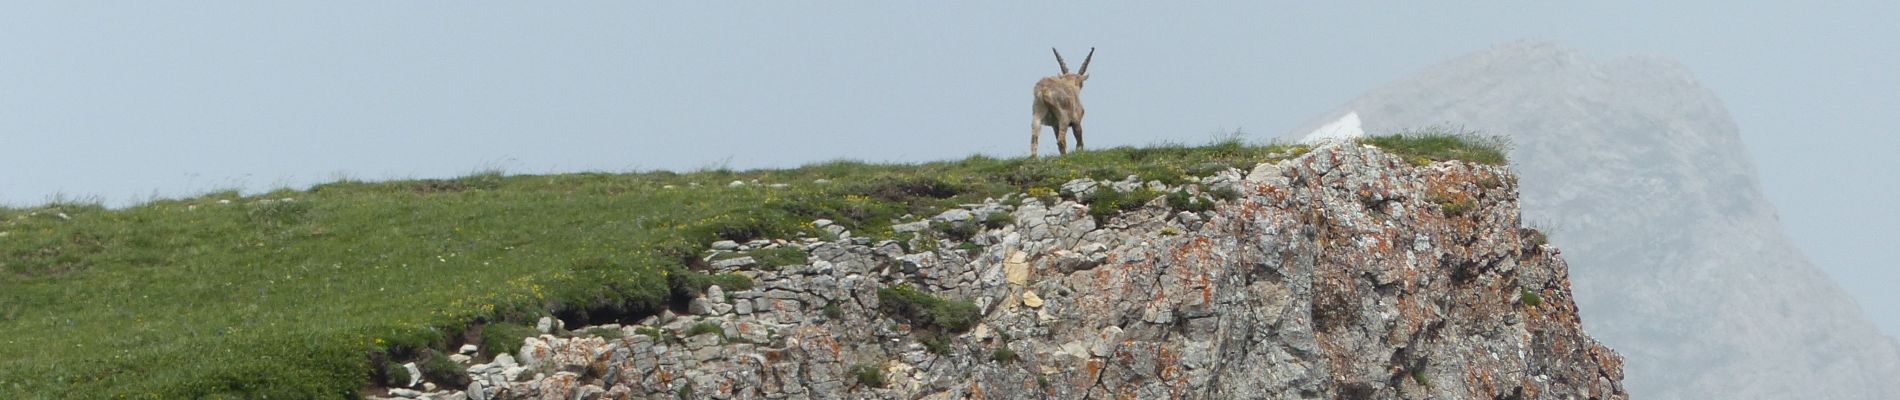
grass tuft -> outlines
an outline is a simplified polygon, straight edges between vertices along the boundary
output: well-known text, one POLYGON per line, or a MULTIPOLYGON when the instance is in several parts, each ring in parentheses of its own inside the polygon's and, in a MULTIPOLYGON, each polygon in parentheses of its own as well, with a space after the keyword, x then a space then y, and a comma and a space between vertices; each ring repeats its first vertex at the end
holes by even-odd
POLYGON ((489 324, 483 327, 480 347, 484 355, 491 357, 504 353, 517 354, 525 338, 536 336, 540 333, 532 327, 521 324, 509 323, 489 324))
POLYGON ((1000 347, 1000 346, 991 352, 991 360, 1001 363, 1012 363, 1019 359, 1016 352, 1006 347, 1000 347))
POLYGON ((706 321, 691 326, 682 334, 687 337, 710 333, 723 335, 724 330, 718 322, 714 321, 706 321))
POLYGON ((1506 137, 1485 135, 1478 132, 1446 127, 1432 127, 1389 135, 1358 138, 1359 143, 1373 145, 1394 153, 1421 167, 1435 161, 1460 160, 1489 165, 1505 165, 1510 143, 1506 137))
POLYGON ((891 287, 878 289, 879 309, 887 314, 907 321, 913 325, 926 329, 935 329, 952 332, 963 332, 973 327, 980 317, 977 306, 968 300, 944 300, 907 284, 901 284, 891 287))
POLYGON ((859 385, 876 388, 882 388, 886 386, 887 382, 882 370, 874 366, 866 364, 854 364, 847 368, 846 373, 859 385))

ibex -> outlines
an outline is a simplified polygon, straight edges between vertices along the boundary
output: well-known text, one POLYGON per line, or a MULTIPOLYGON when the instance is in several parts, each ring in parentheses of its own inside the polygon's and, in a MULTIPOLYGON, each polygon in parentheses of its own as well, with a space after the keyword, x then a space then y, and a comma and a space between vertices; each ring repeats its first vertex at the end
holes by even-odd
POLYGON ((1071 74, 1059 51, 1052 49, 1061 71, 1060 75, 1044 77, 1035 84, 1030 157, 1034 159, 1037 155, 1041 126, 1048 126, 1054 128, 1059 152, 1066 155, 1068 149, 1064 129, 1068 129, 1074 134, 1077 152, 1084 148, 1081 121, 1085 113, 1079 95, 1085 81, 1088 77, 1087 71, 1094 49, 1093 47, 1078 72, 1071 74))

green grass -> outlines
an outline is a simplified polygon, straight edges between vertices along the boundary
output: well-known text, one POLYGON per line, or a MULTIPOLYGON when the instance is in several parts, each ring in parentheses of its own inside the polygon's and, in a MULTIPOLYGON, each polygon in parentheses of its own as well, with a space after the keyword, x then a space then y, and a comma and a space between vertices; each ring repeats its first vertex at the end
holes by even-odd
POLYGON ((1477 132, 1436 127, 1402 132, 1397 134, 1359 138, 1358 143, 1369 144, 1399 155, 1415 165, 1425 165, 1435 161, 1460 160, 1489 165, 1504 165, 1509 148, 1509 141, 1500 136, 1488 136, 1477 132))
POLYGON ((866 364, 854 364, 847 368, 847 374, 859 385, 876 388, 881 388, 886 386, 887 382, 882 370, 874 366, 866 364))
POLYGON ((487 325, 483 328, 481 337, 482 341, 479 346, 483 354, 491 357, 503 353, 515 354, 523 343, 524 338, 536 336, 540 333, 532 327, 521 324, 511 323, 499 323, 487 325))
MULTIPOLYGON (((779 267, 795 265, 802 265, 808 262, 808 253, 801 249, 788 246, 782 246, 766 249, 757 249, 740 252, 725 253, 715 257, 714 261, 744 257, 753 257, 761 266, 771 269, 775 269, 779 267)), ((723 289, 731 289, 723 285, 723 289)))
POLYGON ((682 335, 688 337, 710 333, 723 335, 724 330, 718 322, 714 321, 706 321, 690 326, 682 335))
POLYGON ((1001 363, 1012 363, 1019 359, 1016 352, 1006 347, 999 346, 992 351, 991 356, 991 360, 1001 363))
MULTIPOLYGON (((475 338, 470 327, 480 324, 483 353, 513 352, 538 317, 552 314, 572 321, 635 320, 679 304, 712 283, 736 290, 752 285, 742 274, 712 275, 701 272, 700 254, 711 241, 823 235, 809 221, 830 218, 868 236, 888 231, 893 219, 904 214, 922 215, 1008 193, 1030 192, 1049 197, 1061 183, 1081 176, 1115 180, 1130 175, 1171 182, 1305 152, 1303 147, 1247 145, 1227 142, 1205 146, 1123 147, 1034 160, 979 157, 900 166, 838 161, 781 170, 513 175, 490 171, 459 178, 378 182, 345 181, 254 196, 222 192, 113 210, 73 201, 30 208, 0 208, 0 364, 0 398, 350 398, 374 377, 373 353, 395 362, 418 361, 428 348, 443 351, 475 338), (754 180, 791 187, 725 186, 732 180, 754 180)), ((788 254, 772 254, 765 263, 790 262, 788 254)))
POLYGON ((1118 191, 1110 187, 1103 186, 1097 188, 1086 196, 1082 196, 1079 201, 1089 205, 1088 214, 1096 219, 1097 224, 1106 224, 1109 219, 1123 212, 1139 209, 1149 201, 1162 195, 1161 193, 1145 188, 1124 192, 1118 191))
POLYGON ((973 327, 979 318, 978 309, 973 303, 967 300, 946 300, 918 289, 907 284, 901 284, 891 287, 881 288, 877 291, 879 303, 879 310, 896 318, 908 321, 919 328, 957 332, 965 331, 973 327))

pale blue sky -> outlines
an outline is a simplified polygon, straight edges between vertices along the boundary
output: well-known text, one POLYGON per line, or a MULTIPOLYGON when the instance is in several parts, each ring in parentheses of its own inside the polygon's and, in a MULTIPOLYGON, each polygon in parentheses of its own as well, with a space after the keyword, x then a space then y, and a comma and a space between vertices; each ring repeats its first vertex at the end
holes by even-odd
POLYGON ((1340 5, 1305 2, 1141 3, 1084 6, 1067 3, 647 3, 477 4, 462 2, 36 2, 0 1, 0 204, 30 205, 55 196, 97 196, 115 205, 224 188, 301 187, 343 174, 364 179, 453 176, 492 166, 519 173, 607 170, 788 166, 837 158, 909 161, 1026 153, 1030 85, 1055 70, 1047 47, 1062 47, 1076 64, 1089 46, 1099 47, 1088 88, 1090 144, 1101 147, 1170 141, 1199 142, 1238 126, 1261 138, 1282 133, 1366 91, 1440 61, 1516 39, 1551 40, 1598 57, 1653 55, 1679 60, 1727 102, 1759 167, 1765 189, 1806 254, 1848 288, 1889 334, 1900 332, 1900 245, 1900 212, 1888 200, 1900 196, 1895 154, 1900 143, 1900 2, 1636 2, 1573 4, 1473 2, 1383 2, 1340 5))

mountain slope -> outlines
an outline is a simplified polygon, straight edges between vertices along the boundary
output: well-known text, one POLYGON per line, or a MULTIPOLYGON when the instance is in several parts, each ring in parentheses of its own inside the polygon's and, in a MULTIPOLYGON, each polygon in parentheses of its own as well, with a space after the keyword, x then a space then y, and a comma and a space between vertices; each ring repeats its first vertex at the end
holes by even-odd
MULTIPOLYGON (((1065 199, 1007 196, 921 219, 915 239, 895 241, 852 237, 840 227, 838 240, 804 240, 811 262, 764 270, 732 257, 731 270, 756 276, 757 289, 707 291, 685 315, 665 315, 636 324, 575 328, 578 333, 529 337, 519 351, 522 366, 475 365, 482 383, 466 392, 502 398, 651 398, 677 395, 696 398, 1030 399, 1126 398, 1131 399, 1369 399, 1622 398, 1620 356, 1582 334, 1560 252, 1517 224, 1515 179, 1499 166, 1462 162, 1425 162, 1347 143, 1242 172, 1232 170, 1178 186, 1136 179, 1067 181, 1065 199), (1092 210, 1150 189, 1178 194, 1115 206, 1124 212, 1103 215, 1092 210), (967 238, 954 238, 957 225, 975 220, 997 222, 967 238), (1229 201, 1204 196, 1226 191, 1235 193, 1229 201)), ((711 260, 745 250, 714 250, 711 260)))
POLYGON ((1349 114, 1359 118, 1367 132, 1383 133, 1434 125, 1455 125, 1512 138, 1512 166, 1522 177, 1525 220, 1552 228, 1552 240, 1566 249, 1587 330, 1628 356, 1630 393, 1643 398, 1891 398, 1889 383, 1900 380, 1900 352, 1865 319, 1857 305, 1793 246, 1763 196, 1735 125, 1719 101, 1683 68, 1666 60, 1643 58, 1598 61, 1552 44, 1517 42, 1442 63, 1362 96, 1314 123, 1290 133, 1294 139, 1349 114))

